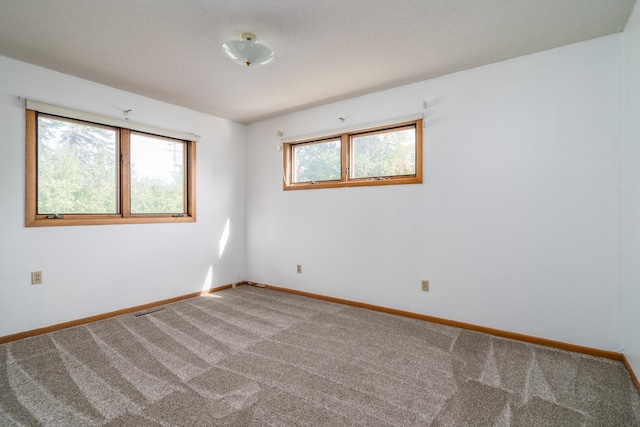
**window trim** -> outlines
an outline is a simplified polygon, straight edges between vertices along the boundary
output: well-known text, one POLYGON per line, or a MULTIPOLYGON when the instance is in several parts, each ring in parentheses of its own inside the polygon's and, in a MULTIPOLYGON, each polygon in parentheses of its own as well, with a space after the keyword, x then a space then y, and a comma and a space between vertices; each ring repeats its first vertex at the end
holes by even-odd
MULTIPOLYGON (((119 149, 122 159, 119 163, 118 178, 119 212, 112 214, 63 214, 64 218, 48 218, 49 214, 37 214, 37 119, 39 111, 26 108, 26 175, 25 179, 26 191, 25 211, 26 215, 25 225, 29 227, 40 226, 65 226, 88 225, 125 224, 167 223, 187 223, 196 221, 196 144, 195 140, 187 140, 161 134, 151 134, 165 138, 178 139, 185 142, 187 151, 186 160, 186 199, 185 212, 182 216, 178 216, 174 213, 164 214, 130 214, 130 167, 129 150, 130 136, 132 129, 107 123, 90 122, 99 125, 104 125, 117 128, 119 135, 119 149)), ((40 113, 61 118, 88 122, 74 117, 62 116, 45 111, 40 113)), ((136 132, 146 133, 137 129, 136 132)))
POLYGON ((422 143, 423 135, 422 131, 423 118, 407 121, 388 123, 378 126, 348 130, 343 132, 290 141, 283 143, 283 190, 294 190, 347 187, 416 184, 422 183, 423 169, 422 170, 423 156, 422 143), (364 134, 375 133, 381 133, 385 131, 399 130, 415 126, 415 153, 416 157, 415 174, 400 176, 387 176, 382 179, 369 177, 365 178, 350 178, 349 173, 349 168, 353 160, 351 154, 351 139, 364 134), (293 152, 296 145, 315 143, 337 139, 341 139, 341 180, 319 181, 315 183, 305 182, 293 182, 293 152))

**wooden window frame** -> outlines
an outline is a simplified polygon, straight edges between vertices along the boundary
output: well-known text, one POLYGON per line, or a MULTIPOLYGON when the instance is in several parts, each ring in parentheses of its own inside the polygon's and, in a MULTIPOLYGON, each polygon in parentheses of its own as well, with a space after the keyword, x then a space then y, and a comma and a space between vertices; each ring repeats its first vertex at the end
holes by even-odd
MULTIPOLYGON (((172 223, 187 223, 196 221, 196 193, 195 188, 196 168, 196 142, 192 140, 183 140, 152 134, 148 135, 183 141, 186 145, 186 166, 185 212, 180 215, 175 213, 159 214, 132 214, 130 200, 130 154, 129 149, 131 132, 145 133, 121 127, 106 124, 85 122, 91 125, 108 126, 117 129, 120 159, 117 174, 117 201, 118 213, 110 214, 68 214, 60 212, 64 217, 60 218, 51 218, 51 214, 38 214, 37 207, 37 147, 38 111, 26 108, 26 202, 25 206, 27 227, 121 224, 172 223)), ((59 119, 76 121, 81 123, 84 121, 58 115, 59 119)), ((41 113, 46 116, 56 117, 56 114, 41 113)))
POLYGON ((423 119, 409 121, 333 134, 325 135, 321 137, 297 140, 283 144, 283 166, 284 170, 283 185, 283 190, 294 190, 367 186, 414 184, 422 184, 422 166, 423 156, 422 143, 423 135, 422 131, 423 119), (353 160, 351 155, 352 147, 352 138, 367 134, 388 132, 405 129, 415 126, 415 174, 399 176, 393 176, 358 178, 352 178, 350 174, 353 160), (341 176, 339 180, 308 182, 293 182, 294 158, 293 154, 295 146, 305 144, 317 143, 337 139, 341 139, 341 176))

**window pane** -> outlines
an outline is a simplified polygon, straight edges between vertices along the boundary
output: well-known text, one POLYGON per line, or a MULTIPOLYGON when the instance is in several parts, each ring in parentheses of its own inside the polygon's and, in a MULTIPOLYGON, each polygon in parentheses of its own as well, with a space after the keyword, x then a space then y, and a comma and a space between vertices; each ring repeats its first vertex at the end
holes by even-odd
POLYGON ((37 133, 38 137, 37 154, 37 213, 42 214, 92 214, 117 213, 117 134, 115 129, 48 117, 39 116, 37 133))
POLYGON ((416 174, 416 146, 415 127, 393 131, 352 137, 352 157, 351 178, 359 178, 410 175, 416 174))
POLYGON ((134 133, 132 131, 130 140, 131 212, 135 214, 150 213, 185 213, 185 143, 180 141, 134 133))
POLYGON ((306 182, 317 181, 340 180, 341 170, 341 139, 311 144, 302 144, 294 146, 293 151, 293 182, 306 182))

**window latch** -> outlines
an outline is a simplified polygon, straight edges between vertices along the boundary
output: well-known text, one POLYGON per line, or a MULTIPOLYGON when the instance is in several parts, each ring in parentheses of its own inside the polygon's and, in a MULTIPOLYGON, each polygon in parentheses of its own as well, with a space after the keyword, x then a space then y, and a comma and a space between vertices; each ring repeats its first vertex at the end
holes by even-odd
POLYGON ((310 184, 318 184, 318 182, 313 180, 308 182, 310 182, 310 184))
POLYGON ((385 180, 388 178, 381 176, 376 177, 378 178, 374 178, 377 180, 385 180))
POLYGON ((176 217, 184 217, 184 214, 182 213, 176 213, 178 214, 174 214, 171 216, 176 217))
POLYGON ((53 214, 55 215, 49 215, 45 217, 48 219, 63 219, 64 217, 64 215, 58 214, 53 214))

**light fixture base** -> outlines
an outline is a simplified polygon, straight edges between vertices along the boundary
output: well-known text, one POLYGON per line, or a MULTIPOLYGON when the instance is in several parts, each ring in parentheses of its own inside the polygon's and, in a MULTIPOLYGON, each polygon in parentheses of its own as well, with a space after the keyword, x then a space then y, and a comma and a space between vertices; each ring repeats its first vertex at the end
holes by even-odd
POLYGON ((243 40, 252 41, 257 42, 257 37, 255 34, 247 32, 240 34, 239 38, 243 40))

